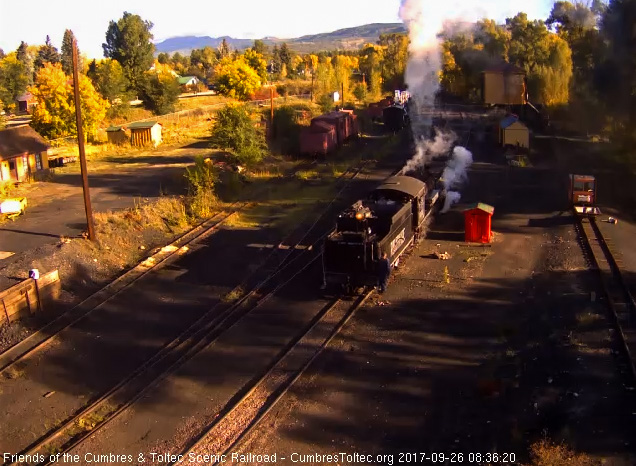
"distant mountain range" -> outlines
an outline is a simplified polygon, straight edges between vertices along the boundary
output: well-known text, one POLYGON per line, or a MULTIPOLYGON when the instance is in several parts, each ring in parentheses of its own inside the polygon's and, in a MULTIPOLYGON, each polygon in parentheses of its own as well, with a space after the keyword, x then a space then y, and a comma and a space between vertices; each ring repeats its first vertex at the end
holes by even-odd
MULTIPOLYGON (((381 34, 392 33, 405 33, 406 29, 402 23, 375 23, 350 28, 342 29, 331 32, 305 36, 289 39, 280 39, 272 37, 263 38, 264 43, 269 46, 279 45, 284 42, 294 51, 301 53, 315 52, 325 50, 350 50, 358 48, 365 43, 376 42, 381 34)), ((189 54, 191 50, 209 46, 215 48, 225 39, 232 48, 241 50, 252 46, 253 39, 238 39, 227 36, 223 37, 212 37, 180 36, 167 39, 156 44, 156 52, 189 54)))

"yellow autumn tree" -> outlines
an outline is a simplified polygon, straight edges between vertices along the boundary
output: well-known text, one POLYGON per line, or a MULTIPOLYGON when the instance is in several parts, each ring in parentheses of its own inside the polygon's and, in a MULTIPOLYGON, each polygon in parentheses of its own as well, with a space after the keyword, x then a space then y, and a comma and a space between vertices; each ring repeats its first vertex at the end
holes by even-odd
POLYGON ((336 83, 333 65, 329 57, 322 57, 315 69, 315 76, 317 87, 317 93, 322 94, 328 94, 336 90, 336 83))
MULTIPOLYGON (((34 85, 29 90, 39 104, 33 110, 31 126, 43 135, 49 138, 58 138, 77 134, 73 88, 73 80, 64 73, 61 64, 53 64, 47 63, 37 73, 34 85)), ((82 74, 79 77, 80 95, 84 134, 88 136, 95 134, 98 125, 105 117, 109 104, 97 92, 89 78, 82 74)))
POLYGON ((305 68, 304 63, 304 59, 299 55, 295 55, 292 59, 292 68, 294 73, 300 75, 304 72, 305 68))
POLYGON ((349 95, 349 88, 350 80, 353 70, 358 66, 358 62, 357 58, 343 55, 337 55, 333 61, 335 78, 338 90, 344 90, 345 94, 349 95))
POLYGON ((241 100, 246 100, 256 91, 260 88, 262 84, 258 74, 246 61, 242 56, 235 60, 230 57, 224 58, 215 68, 215 76, 216 84, 220 93, 241 100))
POLYGON ((319 61, 319 57, 317 55, 311 54, 307 54, 309 55, 305 55, 306 69, 307 69, 314 75, 317 69, 319 61))

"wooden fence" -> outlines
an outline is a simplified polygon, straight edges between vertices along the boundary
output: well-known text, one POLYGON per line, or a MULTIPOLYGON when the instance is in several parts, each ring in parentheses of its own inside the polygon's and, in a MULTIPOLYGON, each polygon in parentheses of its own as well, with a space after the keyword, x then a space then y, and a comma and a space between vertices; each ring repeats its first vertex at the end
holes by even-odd
POLYGON ((57 270, 41 275, 40 280, 28 279, 23 281, 5 290, 0 292, 0 324, 14 321, 24 316, 44 311, 46 301, 58 299, 61 288, 61 284, 57 270))

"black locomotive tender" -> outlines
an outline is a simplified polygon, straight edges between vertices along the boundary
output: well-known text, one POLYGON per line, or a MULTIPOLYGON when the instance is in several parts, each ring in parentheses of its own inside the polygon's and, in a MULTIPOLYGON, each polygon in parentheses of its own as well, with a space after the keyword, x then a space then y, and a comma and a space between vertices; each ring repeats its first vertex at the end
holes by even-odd
POLYGON ((339 286, 350 292, 359 287, 376 285, 378 260, 386 253, 392 266, 396 266, 402 253, 423 235, 425 222, 440 196, 439 190, 429 190, 425 182, 410 176, 394 176, 387 179, 371 193, 368 199, 358 201, 339 215, 335 228, 325 240, 323 251, 323 263, 324 285, 328 287, 339 286))
POLYGON ((410 124, 408 105, 393 104, 387 107, 382 110, 383 116, 383 122, 387 131, 398 132, 410 124))

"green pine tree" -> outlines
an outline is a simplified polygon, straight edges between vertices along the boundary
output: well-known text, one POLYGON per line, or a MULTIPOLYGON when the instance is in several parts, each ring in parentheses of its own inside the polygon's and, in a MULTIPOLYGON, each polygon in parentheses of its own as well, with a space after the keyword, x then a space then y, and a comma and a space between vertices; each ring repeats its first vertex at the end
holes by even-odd
POLYGON ((38 70, 43 67, 45 63, 58 63, 60 60, 60 55, 57 49, 51 43, 50 38, 47 34, 45 44, 39 48, 37 55, 34 62, 34 71, 36 74, 38 70))
MULTIPOLYGON (((71 29, 66 29, 63 37, 61 49, 61 59, 60 59, 64 72, 68 75, 72 75, 72 63, 73 51, 72 44, 75 37, 71 29)), ((78 69, 82 69, 82 65, 80 61, 80 53, 78 47, 78 69)))

